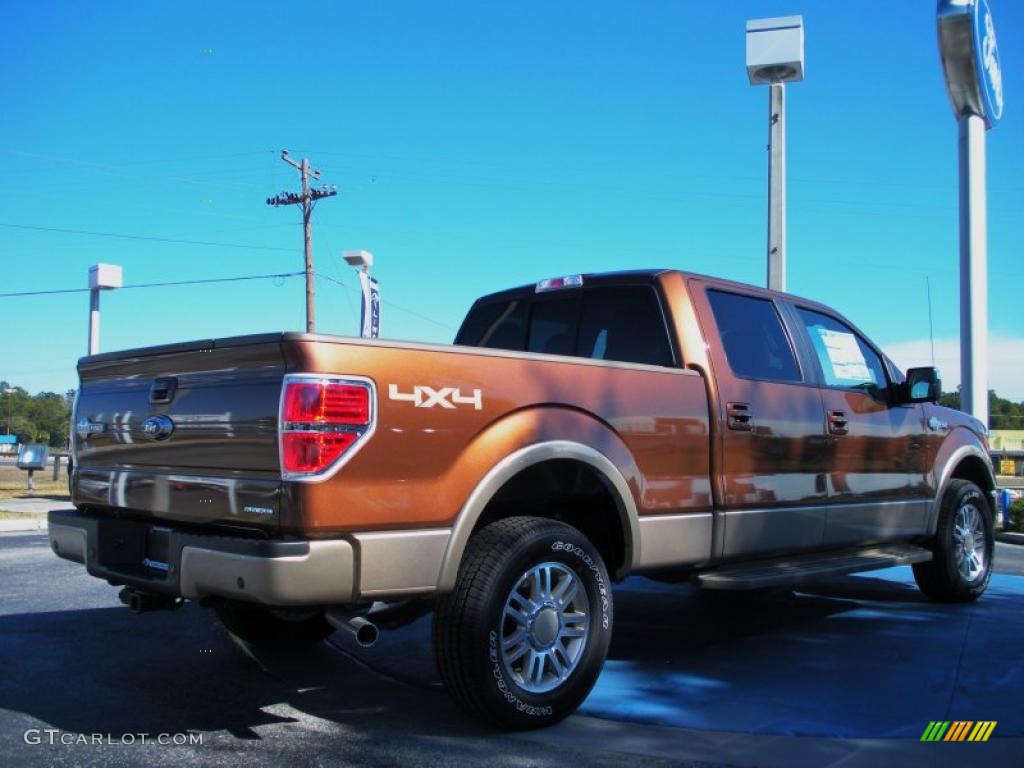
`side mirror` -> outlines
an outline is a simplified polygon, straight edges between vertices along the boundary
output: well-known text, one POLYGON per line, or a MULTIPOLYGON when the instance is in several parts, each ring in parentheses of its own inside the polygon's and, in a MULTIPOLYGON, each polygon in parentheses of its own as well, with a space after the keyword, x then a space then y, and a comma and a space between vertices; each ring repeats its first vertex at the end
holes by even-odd
POLYGON ((903 386, 902 401, 907 403, 936 402, 941 398, 941 380, 938 370, 933 367, 920 367, 909 369, 906 374, 906 380, 903 386))

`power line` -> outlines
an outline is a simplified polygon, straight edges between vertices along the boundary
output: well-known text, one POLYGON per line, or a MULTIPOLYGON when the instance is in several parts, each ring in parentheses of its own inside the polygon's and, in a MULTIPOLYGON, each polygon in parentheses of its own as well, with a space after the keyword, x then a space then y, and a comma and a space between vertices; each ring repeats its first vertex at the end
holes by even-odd
MULTIPOLYGON (((435 325, 450 331, 457 330, 452 326, 441 322, 388 300, 381 299, 381 303, 435 325)), ((355 290, 341 281, 323 273, 316 272, 315 275, 320 278, 340 286, 347 291, 355 290)))
MULTIPOLYGON (((169 281, 124 285, 120 290, 232 282, 266 279, 283 279, 291 277, 303 276, 307 273, 303 270, 294 272, 238 276, 219 278, 210 278, 176 281, 169 281)), ((0 298, 5 298, 80 293, 88 292, 90 288, 68 288, 18 292, 0 293, 0 298)), ((390 301, 383 301, 383 303, 405 313, 448 330, 455 330, 452 326, 390 301)), ((348 291, 355 290, 343 282, 331 276, 318 272, 313 272, 315 276, 337 285, 348 291)))
MULTIPOLYGON (((264 279, 281 279, 305 274, 305 271, 297 272, 215 278, 160 282, 126 285, 122 286, 119 290, 187 285, 233 282, 264 279)), ((90 288, 71 288, 67 289, 59 289, 6 293, 0 294, 0 298, 89 292, 90 288)))
POLYGON ((152 236, 102 232, 16 224, 0 222, 0 227, 37 231, 55 232, 60 233, 134 240, 150 241, 174 244, 182 244, 271 251, 287 252, 292 253, 293 249, 280 247, 192 240, 160 237, 152 236))

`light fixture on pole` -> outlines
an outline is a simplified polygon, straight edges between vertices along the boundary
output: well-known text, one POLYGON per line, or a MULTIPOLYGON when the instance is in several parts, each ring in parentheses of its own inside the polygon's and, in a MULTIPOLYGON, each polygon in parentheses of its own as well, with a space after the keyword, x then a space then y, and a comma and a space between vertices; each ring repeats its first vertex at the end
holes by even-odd
POLYGON ((88 354, 93 355, 99 353, 100 315, 100 291, 121 288, 123 284, 123 274, 121 265, 95 264, 89 268, 90 310, 89 321, 88 354))
POLYGON ((986 0, 939 0, 937 7, 939 49, 948 91, 959 129, 960 328, 961 408, 987 425, 989 417, 987 373, 988 360, 987 303, 987 223, 985 130, 994 128, 1002 116, 1004 99, 1001 68, 992 15, 986 0))
POLYGON ((749 80, 752 85, 769 84, 769 183, 768 206, 767 281, 768 289, 786 291, 786 270, 785 87, 785 82, 797 82, 803 80, 804 52, 804 36, 802 15, 776 18, 748 20, 746 26, 746 66, 749 80))
POLYGON ((360 325, 362 338, 375 338, 379 337, 380 311, 380 293, 378 281, 370 276, 369 272, 374 260, 371 252, 363 250, 343 251, 342 256, 346 263, 360 270, 358 274, 360 282, 362 296, 360 325))

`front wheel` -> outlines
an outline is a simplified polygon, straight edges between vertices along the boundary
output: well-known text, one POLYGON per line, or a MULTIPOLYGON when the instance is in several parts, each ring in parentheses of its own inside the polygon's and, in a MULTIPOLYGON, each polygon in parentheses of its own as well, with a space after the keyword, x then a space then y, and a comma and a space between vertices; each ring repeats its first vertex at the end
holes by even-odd
POLYGON ((964 480, 951 480, 943 496, 938 519, 932 560, 912 565, 915 579, 922 592, 931 600, 938 602, 966 602, 975 600, 984 592, 990 580, 994 543, 994 535, 990 508, 980 488, 974 483, 964 480))
POLYGON ((603 666, 612 632, 612 598, 606 567, 592 543, 572 526, 542 518, 516 517, 494 522, 472 536, 460 568, 454 591, 440 600, 434 618, 434 648, 441 677, 454 699, 468 711, 503 727, 522 729, 548 726, 570 715, 589 693, 603 666))

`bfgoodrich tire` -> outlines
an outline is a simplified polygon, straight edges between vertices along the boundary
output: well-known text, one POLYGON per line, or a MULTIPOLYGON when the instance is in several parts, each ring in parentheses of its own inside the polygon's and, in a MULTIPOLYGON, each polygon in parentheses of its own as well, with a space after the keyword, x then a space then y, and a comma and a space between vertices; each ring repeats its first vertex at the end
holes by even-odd
POLYGON ((291 609, 272 609, 264 606, 238 601, 225 600, 214 607, 217 615, 226 628, 234 635, 256 647, 280 651, 296 651, 312 647, 333 633, 334 629, 326 620, 322 612, 314 610, 302 611, 291 609))
POLYGON ((994 534, 990 508, 981 489, 974 483, 964 480, 951 480, 942 498, 933 550, 933 560, 913 565, 915 579, 920 589, 930 600, 938 602, 966 602, 976 600, 986 589, 990 579, 994 546, 994 534))
POLYGON ((612 631, 612 597, 606 568, 593 544, 576 529, 559 522, 539 518, 517 517, 493 522, 471 537, 461 565, 454 591, 440 600, 434 617, 434 648, 440 674, 450 694, 466 710, 501 727, 516 729, 536 728, 554 724, 573 712, 589 693, 603 667, 612 631))

